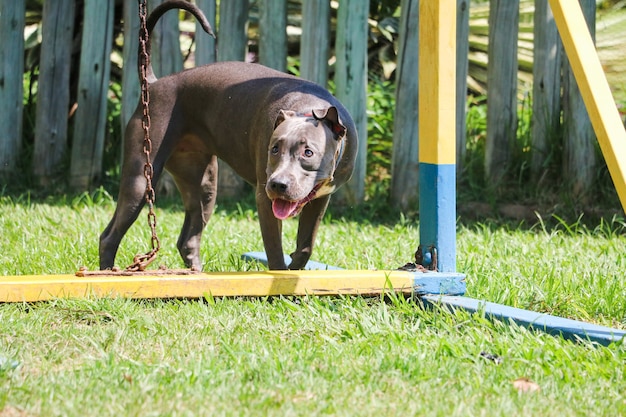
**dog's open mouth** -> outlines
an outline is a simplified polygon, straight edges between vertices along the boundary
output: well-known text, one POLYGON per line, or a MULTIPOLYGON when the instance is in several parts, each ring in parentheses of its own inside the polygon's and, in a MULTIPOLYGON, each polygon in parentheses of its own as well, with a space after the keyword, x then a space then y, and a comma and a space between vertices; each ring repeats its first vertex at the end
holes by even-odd
POLYGON ((272 208, 274 216, 280 220, 284 220, 288 218, 296 216, 307 203, 315 198, 317 191, 321 188, 322 183, 317 184, 307 196, 301 200, 297 201, 293 201, 285 200, 277 198, 272 201, 272 208))

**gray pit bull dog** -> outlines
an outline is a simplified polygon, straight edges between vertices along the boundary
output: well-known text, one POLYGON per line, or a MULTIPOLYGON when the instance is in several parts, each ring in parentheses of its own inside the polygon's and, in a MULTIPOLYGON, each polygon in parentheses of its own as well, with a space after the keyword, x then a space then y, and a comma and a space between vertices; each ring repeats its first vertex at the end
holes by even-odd
MULTIPOLYGON (((317 230, 328 205, 331 193, 351 177, 357 150, 357 135, 354 123, 346 109, 325 89, 313 83, 259 65, 239 62, 221 62, 191 69, 156 80, 150 65, 146 70, 149 81, 153 175, 155 185, 164 168, 171 173, 183 199, 186 217, 176 246, 187 267, 200 270, 202 266, 199 254, 202 232, 213 211, 217 188, 217 157, 226 162, 245 180, 256 187, 256 200, 261 231, 270 270, 287 269, 282 252, 281 221, 300 214, 296 250, 291 255, 290 269, 302 269, 310 258, 317 230)), ((112 268, 120 242, 144 205, 145 188, 142 117, 143 113, 140 105, 129 122, 125 134, 124 156, 117 207, 112 219, 100 237, 100 269, 112 268)), ((147 20, 148 32, 152 30, 156 22, 166 11, 176 8, 185 9, 194 15, 210 34, 210 27, 201 10, 187 1, 175 0, 164 3, 155 9, 147 20)))

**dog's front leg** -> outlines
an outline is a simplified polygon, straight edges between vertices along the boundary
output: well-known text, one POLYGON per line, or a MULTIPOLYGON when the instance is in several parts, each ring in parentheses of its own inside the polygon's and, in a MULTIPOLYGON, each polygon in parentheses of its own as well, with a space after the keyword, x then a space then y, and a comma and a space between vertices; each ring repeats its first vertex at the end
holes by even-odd
POLYGON ((291 255, 292 261, 289 266, 289 269, 302 269, 311 257, 312 251, 318 228, 328 206, 330 195, 326 195, 311 201, 303 207, 299 221, 297 237, 297 246, 295 251, 291 255))
POLYGON ((258 185, 256 192, 256 200, 259 219, 262 236, 268 262, 268 266, 270 270, 286 270, 287 268, 284 258, 282 244, 282 221, 276 218, 272 211, 272 202, 267 196, 264 186, 258 185))

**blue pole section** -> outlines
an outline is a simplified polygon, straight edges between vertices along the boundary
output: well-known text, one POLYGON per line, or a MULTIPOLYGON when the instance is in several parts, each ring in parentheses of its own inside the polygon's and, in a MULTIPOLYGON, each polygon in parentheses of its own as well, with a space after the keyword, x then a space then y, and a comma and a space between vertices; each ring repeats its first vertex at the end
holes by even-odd
MULTIPOLYGON (((439 272, 456 272, 456 164, 440 164, 420 163, 419 168, 420 240, 426 261, 431 247, 436 248, 437 268, 439 272)), ((430 253, 431 261, 434 254, 430 253)))

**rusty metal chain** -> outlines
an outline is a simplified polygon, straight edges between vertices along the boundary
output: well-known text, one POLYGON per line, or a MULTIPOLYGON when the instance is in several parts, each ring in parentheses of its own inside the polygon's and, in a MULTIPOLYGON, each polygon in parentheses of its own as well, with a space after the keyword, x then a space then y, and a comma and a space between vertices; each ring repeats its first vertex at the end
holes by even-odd
POLYGON ((140 52, 140 65, 139 65, 141 88, 141 100, 143 111, 142 127, 144 132, 144 145, 143 149, 146 160, 144 167, 144 176, 146 180, 145 200, 148 206, 148 222, 151 232, 151 250, 144 254, 139 254, 135 256, 131 265, 126 268, 127 271, 143 271, 155 259, 160 248, 160 242, 156 231, 157 219, 154 211, 155 191, 152 185, 152 181, 154 172, 151 160, 152 144, 149 133, 150 129, 149 96, 147 73, 149 58, 147 51, 148 33, 146 22, 147 9, 146 0, 138 0, 139 4, 140 30, 139 34, 140 52))

